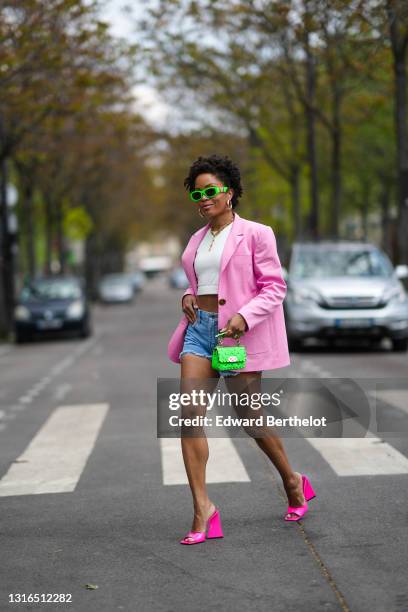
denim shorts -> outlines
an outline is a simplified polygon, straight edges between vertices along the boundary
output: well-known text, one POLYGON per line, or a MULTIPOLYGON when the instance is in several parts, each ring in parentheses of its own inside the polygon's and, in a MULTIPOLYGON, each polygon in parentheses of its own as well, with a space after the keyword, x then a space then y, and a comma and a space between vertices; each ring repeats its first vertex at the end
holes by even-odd
MULTIPOLYGON (((194 324, 189 323, 186 330, 183 348, 179 355, 179 359, 184 354, 188 353, 212 359, 212 352, 218 341, 215 335, 219 332, 218 325, 218 314, 199 309, 195 309, 197 319, 194 324)), ((238 370, 218 370, 220 376, 235 376, 241 372, 238 370)))

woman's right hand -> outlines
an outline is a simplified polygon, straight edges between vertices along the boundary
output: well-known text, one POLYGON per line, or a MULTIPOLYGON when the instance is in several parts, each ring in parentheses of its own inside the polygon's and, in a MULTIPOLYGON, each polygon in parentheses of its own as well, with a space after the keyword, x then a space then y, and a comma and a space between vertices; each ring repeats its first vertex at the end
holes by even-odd
POLYGON ((194 323, 197 319, 197 315, 195 310, 198 308, 197 300, 195 295, 188 294, 183 297, 182 304, 182 309, 190 323, 194 323))

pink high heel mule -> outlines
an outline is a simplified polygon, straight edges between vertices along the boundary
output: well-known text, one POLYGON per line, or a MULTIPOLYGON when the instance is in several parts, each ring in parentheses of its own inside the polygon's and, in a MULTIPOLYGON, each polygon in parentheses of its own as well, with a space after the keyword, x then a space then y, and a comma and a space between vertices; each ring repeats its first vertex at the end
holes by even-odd
POLYGON ((185 545, 197 544, 203 542, 207 539, 216 538, 224 538, 223 534, 219 510, 216 508, 212 515, 208 519, 206 525, 206 531, 203 532, 189 531, 186 535, 180 542, 180 544, 187 544, 185 545))
POLYGON ((298 507, 294 507, 288 506, 287 513, 284 518, 285 521, 293 521, 297 522, 304 517, 308 510, 308 503, 306 503, 315 497, 317 497, 308 478, 304 475, 302 475, 303 492, 305 499, 305 505, 298 507), (287 516, 291 513, 298 515, 296 516, 287 516))

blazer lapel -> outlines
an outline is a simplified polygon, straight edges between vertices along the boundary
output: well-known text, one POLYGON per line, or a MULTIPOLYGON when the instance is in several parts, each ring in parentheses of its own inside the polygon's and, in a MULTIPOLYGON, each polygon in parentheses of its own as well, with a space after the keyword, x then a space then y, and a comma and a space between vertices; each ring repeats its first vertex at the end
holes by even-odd
POLYGON ((222 272, 228 263, 238 245, 242 239, 244 235, 243 226, 243 221, 239 215, 235 212, 235 217, 232 226, 231 230, 226 240, 222 254, 219 274, 221 277, 222 272))

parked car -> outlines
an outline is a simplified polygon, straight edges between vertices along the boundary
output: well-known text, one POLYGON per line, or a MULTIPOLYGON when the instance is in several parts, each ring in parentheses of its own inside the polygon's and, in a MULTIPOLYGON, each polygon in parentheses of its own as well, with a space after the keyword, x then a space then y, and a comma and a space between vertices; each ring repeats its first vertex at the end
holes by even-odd
POLYGON ((132 303, 134 299, 134 288, 131 279, 128 274, 117 273, 115 274, 108 274, 102 277, 98 287, 99 300, 103 303, 132 303))
POLYGON ((342 337, 358 337, 378 340, 384 337, 390 337, 394 351, 406 351, 408 347, 408 297, 400 279, 408 277, 408 268, 400 265, 394 270, 389 258, 375 246, 367 243, 342 241, 336 242, 324 241, 317 243, 297 242, 293 245, 288 272, 284 271, 287 284, 287 293, 284 304, 288 337, 292 349, 300 348, 303 340, 310 338, 320 338, 331 339, 342 337))
POLYGON ((178 267, 173 269, 170 273, 168 277, 169 285, 171 288, 180 289, 185 289, 189 287, 189 282, 183 268, 182 267, 178 267))
POLYGON ((139 262, 139 268, 143 271, 147 278, 152 278, 162 273, 167 272, 171 268, 172 262, 170 256, 160 255, 162 256, 149 256, 142 258, 139 262))
POLYGON ((91 322, 90 307, 86 295, 84 281, 77 277, 69 276, 40 277, 28 283, 21 291, 14 310, 14 320, 15 342, 21 343, 30 339, 36 334, 51 332, 76 331, 80 337, 87 338, 91 333, 91 322))
POLYGON ((129 272, 128 274, 134 290, 134 292, 138 292, 141 291, 146 281, 146 278, 143 272, 139 270, 135 270, 137 271, 129 272))

